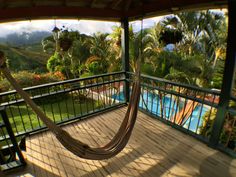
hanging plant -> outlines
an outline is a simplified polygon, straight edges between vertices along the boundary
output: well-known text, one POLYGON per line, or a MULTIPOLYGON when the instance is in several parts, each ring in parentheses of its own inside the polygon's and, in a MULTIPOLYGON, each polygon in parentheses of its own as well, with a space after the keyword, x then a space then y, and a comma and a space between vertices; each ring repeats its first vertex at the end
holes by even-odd
POLYGON ((170 29, 167 29, 163 30, 160 34, 160 40, 159 38, 160 42, 161 42, 167 45, 168 44, 174 44, 180 42, 182 40, 183 36, 181 31, 170 29))
POLYGON ((67 37, 65 38, 63 38, 59 39, 59 45, 62 51, 64 51, 64 52, 69 50, 72 45, 72 40, 67 37))

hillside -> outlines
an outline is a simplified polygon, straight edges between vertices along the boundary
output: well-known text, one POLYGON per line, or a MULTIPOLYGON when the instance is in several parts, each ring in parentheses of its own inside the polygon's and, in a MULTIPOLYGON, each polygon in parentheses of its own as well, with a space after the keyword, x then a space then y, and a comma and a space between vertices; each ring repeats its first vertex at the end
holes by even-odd
POLYGON ((42 47, 41 43, 42 39, 51 35, 51 33, 44 31, 34 31, 34 32, 12 33, 4 37, 0 37, 0 50, 4 51, 8 59, 8 63, 11 70, 15 72, 23 70, 33 71, 38 73, 45 72, 47 71, 46 66, 47 61, 50 56, 44 53, 42 47))
POLYGON ((41 48, 41 43, 36 43, 38 44, 33 44, 28 46, 14 47, 10 46, 6 44, 0 44, 0 50, 2 50, 6 55, 8 59, 9 68, 13 71, 27 70, 37 72, 45 72, 46 70, 46 65, 47 61, 50 56, 48 54, 44 53, 42 47, 41 48))

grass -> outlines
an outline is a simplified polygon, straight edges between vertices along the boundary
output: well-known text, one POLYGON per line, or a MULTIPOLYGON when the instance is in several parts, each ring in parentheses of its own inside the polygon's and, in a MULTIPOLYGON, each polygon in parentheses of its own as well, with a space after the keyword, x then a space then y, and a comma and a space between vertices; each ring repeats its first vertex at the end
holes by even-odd
POLYGON ((37 46, 41 44, 31 46, 31 48, 27 50, 25 47, 15 47, 9 46, 5 44, 0 44, 0 46, 1 50, 5 53, 8 59, 9 63, 9 68, 13 71, 17 72, 18 71, 27 70, 37 72, 45 72, 47 71, 46 66, 47 60, 51 56, 45 53, 44 53, 42 47, 41 49, 37 46))
MULTIPOLYGON (((90 112, 94 110, 99 108, 99 104, 98 102, 91 99, 87 99, 82 102, 80 102, 74 98, 70 96, 67 97, 62 99, 58 101, 51 101, 49 97, 47 101, 39 102, 38 104, 44 112, 49 118, 55 122, 58 122, 70 119, 74 117, 89 113, 90 112), (75 99, 75 101, 72 100, 75 99)), ((33 111, 32 109, 25 104, 22 104, 18 105, 13 105, 7 108, 7 114, 11 123, 13 131, 18 133, 21 132, 30 131, 34 129, 36 129, 43 126, 42 122, 33 111)))
MULTIPOLYGON (((49 96, 45 98, 40 98, 40 100, 35 100, 36 103, 41 109, 49 118, 55 122, 60 122, 64 121, 90 113, 94 112, 95 110, 102 109, 104 103, 88 98, 84 97, 67 94, 67 95, 62 94, 55 96, 49 96)), ((13 132, 19 134, 26 132, 30 132, 44 126, 43 122, 39 119, 32 109, 24 103, 20 103, 22 104, 17 104, 9 106, 6 109, 8 117, 12 127, 13 132)), ((5 127, 2 132, 0 128, 0 137, 4 138, 3 131, 5 135, 6 133, 5 127)), ((9 144, 4 140, 0 142, 0 147, 9 144)), ((0 123, 2 121, 0 115, 0 123)), ((20 136, 18 139, 20 142, 20 136)))

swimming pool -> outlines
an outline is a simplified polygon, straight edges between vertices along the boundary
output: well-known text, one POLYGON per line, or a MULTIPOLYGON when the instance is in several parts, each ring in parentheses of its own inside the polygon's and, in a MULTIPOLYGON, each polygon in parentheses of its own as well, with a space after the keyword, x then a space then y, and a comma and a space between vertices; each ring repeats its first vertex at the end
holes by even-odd
MULTIPOLYGON (((184 105, 184 101, 180 101, 178 104, 174 97, 168 96, 163 97, 161 103, 161 100, 158 94, 154 94, 149 92, 144 92, 140 98, 139 107, 144 109, 151 113, 152 114, 170 121, 175 117, 176 113, 177 113, 182 109, 184 105), (161 105, 163 105, 163 110, 161 109, 161 105)), ((189 130, 194 132, 199 133, 199 127, 201 127, 203 123, 203 118, 205 114, 210 109, 205 105, 203 105, 199 103, 193 110, 191 114, 189 115, 187 119, 186 117, 181 126, 189 130)), ((121 92, 117 95, 115 94, 111 97, 117 100, 124 101, 124 94, 125 93, 121 92)))

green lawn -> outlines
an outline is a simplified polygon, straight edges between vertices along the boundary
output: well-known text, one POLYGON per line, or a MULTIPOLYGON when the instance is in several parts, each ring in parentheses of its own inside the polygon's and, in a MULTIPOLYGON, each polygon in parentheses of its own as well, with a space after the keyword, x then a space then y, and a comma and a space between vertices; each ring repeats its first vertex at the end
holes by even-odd
MULTIPOLYGON (((78 116, 89 113, 89 112, 99 108, 99 104, 98 102, 91 99, 87 99, 82 102, 77 101, 73 101, 73 99, 70 95, 66 98, 62 99, 58 101, 51 101, 49 97, 48 100, 44 100, 43 103, 38 102, 38 104, 41 108, 46 114, 47 116, 56 122, 58 122, 72 118, 76 116, 78 116)), ((7 113, 8 115, 14 132, 20 132, 35 129, 43 125, 43 124, 37 117, 30 107, 26 106, 26 104, 19 104, 21 105, 16 105, 8 107, 7 109, 7 113)))

